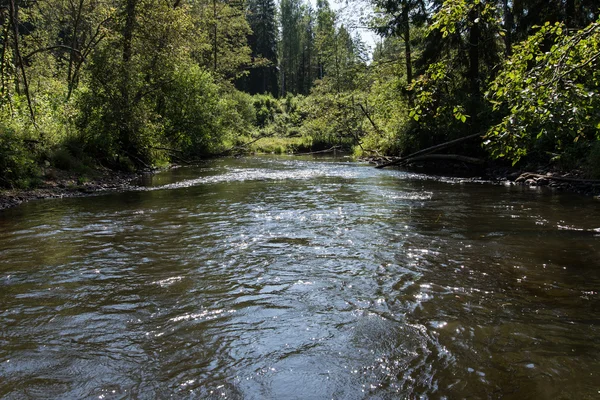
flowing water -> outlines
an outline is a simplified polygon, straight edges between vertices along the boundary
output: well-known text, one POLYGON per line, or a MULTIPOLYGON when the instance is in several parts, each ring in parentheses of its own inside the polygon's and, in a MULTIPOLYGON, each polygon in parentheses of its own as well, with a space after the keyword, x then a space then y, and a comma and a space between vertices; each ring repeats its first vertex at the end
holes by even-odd
POLYGON ((38 201, 0 212, 0 398, 13 399, 163 399, 372 399, 427 398, 599 399, 600 393, 600 202, 572 195, 450 179, 438 179, 397 171, 384 171, 339 159, 258 157, 215 161, 203 167, 178 169, 155 176, 150 189, 85 198, 38 201))

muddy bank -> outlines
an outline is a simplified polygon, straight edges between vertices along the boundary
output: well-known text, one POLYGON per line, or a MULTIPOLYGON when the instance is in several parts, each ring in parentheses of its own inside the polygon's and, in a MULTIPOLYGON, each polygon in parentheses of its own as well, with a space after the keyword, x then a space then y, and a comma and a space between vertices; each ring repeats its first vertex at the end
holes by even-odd
POLYGON ((72 173, 58 170, 53 170, 48 172, 39 186, 33 189, 23 190, 17 189, 11 190, 4 189, 0 190, 0 210, 16 206, 29 201, 42 199, 89 196, 102 193, 138 189, 140 180, 145 174, 151 174, 151 172, 138 174, 134 173, 127 173, 111 171, 107 170, 103 171, 97 171, 93 178, 89 179, 82 179, 82 177, 72 173))

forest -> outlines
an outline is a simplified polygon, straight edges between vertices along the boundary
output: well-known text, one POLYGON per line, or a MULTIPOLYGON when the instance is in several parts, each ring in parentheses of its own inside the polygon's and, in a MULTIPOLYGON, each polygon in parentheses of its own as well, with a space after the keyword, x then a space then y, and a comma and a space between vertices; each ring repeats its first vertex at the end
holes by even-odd
POLYGON ((454 152, 510 165, 549 165, 564 170, 581 170, 587 177, 600 178, 600 13, 596 0, 360 0, 372 10, 361 28, 374 31, 381 37, 371 55, 356 28, 326 0, 317 0, 315 5, 302 0, 47 0, 0 0, 0 188, 28 188, 39 183, 48 167, 69 170, 84 176, 99 168, 132 171, 238 153, 315 151, 336 147, 360 156, 400 156, 458 138, 476 135, 475 140, 462 143, 454 152))

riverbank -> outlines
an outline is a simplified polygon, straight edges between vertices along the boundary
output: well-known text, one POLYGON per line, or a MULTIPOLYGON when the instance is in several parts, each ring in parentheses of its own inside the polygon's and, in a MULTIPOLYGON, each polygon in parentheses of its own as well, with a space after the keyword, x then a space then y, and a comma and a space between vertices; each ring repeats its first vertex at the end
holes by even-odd
MULTIPOLYGON (((411 162, 401 167, 411 171, 416 171, 430 175, 464 177, 475 177, 495 183, 507 185, 516 185, 537 188, 545 187, 555 190, 574 193, 585 196, 590 196, 600 199, 600 180, 589 179, 584 171, 580 170, 565 171, 555 168, 541 167, 515 168, 490 161, 484 161, 479 164, 438 160, 433 161, 423 162, 411 162)), ((390 158, 371 157, 362 160, 376 166, 390 162, 390 158)))
MULTIPOLYGON (((561 172, 563 171, 547 171, 541 169, 534 171, 527 171, 521 170, 503 174, 496 179, 512 185, 520 185, 530 187, 547 187, 552 189, 570 192, 586 196, 600 197, 600 180, 587 179, 582 171, 561 172)), ((492 180, 494 171, 491 173, 492 180)))
POLYGON ((91 178, 84 178, 77 174, 52 168, 47 170, 42 181, 36 188, 28 189, 6 189, 0 190, 0 210, 10 208, 32 200, 36 200, 54 198, 77 197, 88 196, 100 193, 131 190, 132 189, 138 187, 138 181, 144 175, 141 173, 131 173, 119 172, 108 170, 96 170, 91 178))
MULTIPOLYGON (((33 189, 18 189, 0 190, 0 210, 17 206, 28 201, 55 198, 78 197, 89 196, 107 192, 114 192, 138 189, 144 176, 153 174, 157 171, 137 173, 118 172, 105 169, 96 171, 92 178, 83 178, 77 174, 56 169, 51 169, 46 172, 45 177, 39 186, 33 189)), ((449 172, 454 172, 454 176, 472 177, 476 176, 496 184, 517 185, 532 187, 545 187, 555 190, 574 193, 586 196, 591 196, 600 200, 600 180, 587 180, 581 171, 562 172, 539 169, 528 171, 494 165, 488 165, 484 168, 472 168, 465 165, 461 167, 444 163, 438 164, 412 165, 409 169, 432 175, 448 176, 449 172)))

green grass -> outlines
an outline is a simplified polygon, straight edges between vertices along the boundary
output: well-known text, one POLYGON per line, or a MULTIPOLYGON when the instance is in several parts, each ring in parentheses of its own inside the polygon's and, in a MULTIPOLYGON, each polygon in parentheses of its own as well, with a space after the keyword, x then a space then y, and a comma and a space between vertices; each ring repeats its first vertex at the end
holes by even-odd
POLYGON ((302 137, 268 137, 259 140, 249 146, 248 151, 253 153, 266 154, 285 154, 301 152, 309 152, 311 147, 312 141, 310 138, 302 137))

